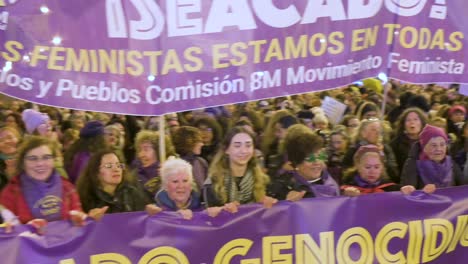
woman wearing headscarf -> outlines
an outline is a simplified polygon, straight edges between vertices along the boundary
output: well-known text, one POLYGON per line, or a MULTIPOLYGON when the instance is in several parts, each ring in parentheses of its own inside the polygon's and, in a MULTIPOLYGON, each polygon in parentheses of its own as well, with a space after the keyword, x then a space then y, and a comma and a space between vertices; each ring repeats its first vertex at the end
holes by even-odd
POLYGON ((430 125, 426 125, 423 129, 419 136, 419 141, 414 144, 404 165, 401 177, 401 183, 404 185, 411 185, 418 189, 427 184, 434 184, 439 188, 462 185, 467 183, 467 179, 464 178, 462 172, 449 155, 447 155, 448 137, 443 129, 430 125))

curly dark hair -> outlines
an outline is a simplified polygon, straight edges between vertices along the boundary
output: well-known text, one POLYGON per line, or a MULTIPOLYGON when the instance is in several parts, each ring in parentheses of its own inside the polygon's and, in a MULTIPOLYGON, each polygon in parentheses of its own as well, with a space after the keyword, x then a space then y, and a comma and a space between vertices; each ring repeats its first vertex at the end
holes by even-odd
POLYGON ((179 155, 184 156, 192 153, 193 149, 197 142, 202 142, 201 135, 199 129, 194 127, 188 126, 182 126, 172 135, 172 139, 175 150, 179 155))
POLYGON ((324 147, 324 139, 320 136, 316 134, 309 130, 303 129, 298 129, 293 133, 288 133, 288 138, 287 136, 284 143, 285 145, 285 149, 288 156, 288 159, 292 164, 295 167, 302 163, 307 156, 316 151, 324 147))

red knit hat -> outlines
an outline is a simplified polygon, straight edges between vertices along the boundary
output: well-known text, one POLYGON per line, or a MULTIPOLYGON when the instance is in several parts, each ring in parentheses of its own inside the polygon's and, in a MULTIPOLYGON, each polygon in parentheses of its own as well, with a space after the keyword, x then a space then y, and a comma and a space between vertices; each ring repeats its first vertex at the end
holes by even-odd
POLYGON ((459 111, 464 112, 462 113, 466 115, 466 110, 464 106, 460 105, 454 105, 456 106, 452 106, 448 111, 448 115, 451 116, 455 111, 459 111))
POLYGON ((448 137, 445 131, 441 128, 427 124, 423 129, 419 135, 419 142, 422 148, 433 138, 438 137, 442 137, 447 143, 448 141, 448 137))

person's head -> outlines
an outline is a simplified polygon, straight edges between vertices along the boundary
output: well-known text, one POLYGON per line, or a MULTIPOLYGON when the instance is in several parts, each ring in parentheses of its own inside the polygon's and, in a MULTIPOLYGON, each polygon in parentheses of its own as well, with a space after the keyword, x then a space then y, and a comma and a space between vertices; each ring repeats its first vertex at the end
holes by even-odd
POLYGON ((81 129, 79 135, 80 138, 87 139, 97 137, 104 137, 104 125, 99 121, 88 121, 81 129))
POLYGON ((17 152, 18 142, 20 141, 21 137, 19 133, 16 129, 11 127, 6 126, 0 128, 0 153, 7 155, 12 155, 16 153, 17 152))
POLYGON ((427 124, 428 120, 426 116, 422 110, 412 107, 414 108, 409 108, 404 111, 399 117, 397 124, 397 135, 401 135, 406 134, 412 138, 417 138, 423 127, 427 124))
POLYGON ((458 123, 463 122, 465 121, 466 111, 465 107, 461 105, 454 105, 456 106, 452 106, 448 111, 448 119, 449 119, 454 123, 458 123))
POLYGON ((315 128, 315 129, 320 130, 327 130, 329 127, 329 123, 328 118, 324 115, 315 115, 315 116, 313 119, 313 124, 315 128))
POLYGON ((125 181, 128 181, 126 171, 125 165, 115 151, 107 149, 99 151, 92 155, 82 175, 78 180, 78 186, 83 185, 93 188, 97 187, 105 191, 111 189, 115 190, 118 186, 120 184, 125 181))
POLYGON ((182 126, 172 135, 172 139, 174 144, 175 150, 179 155, 183 156, 191 154, 200 155, 201 153, 201 149, 203 145, 202 137, 199 129, 189 126, 182 126))
POLYGON ((342 122, 340 123, 346 127, 347 134, 348 133, 351 139, 352 138, 356 135, 360 124, 360 120, 354 115, 350 115, 350 114, 344 116, 342 122))
POLYGON ((86 115, 85 117, 84 112, 79 111, 75 111, 70 115, 69 120, 71 124, 71 127, 75 129, 80 130, 85 126, 87 120, 86 119, 86 115))
POLYGON ((291 115, 287 115, 278 119, 278 121, 275 125, 275 136, 279 139, 281 140, 285 138, 287 134, 287 129, 291 126, 295 124, 298 124, 298 119, 291 115))
POLYGON ((365 181, 371 184, 375 183, 381 179, 384 173, 384 165, 383 154, 377 146, 373 145, 363 145, 358 149, 354 155, 354 165, 361 178, 365 181))
POLYGON ((330 148, 333 152, 337 152, 342 153, 346 152, 349 142, 349 137, 344 129, 339 129, 332 131, 330 134, 330 140, 329 145, 330 143, 330 148))
POLYGON ((360 118, 360 120, 368 119, 373 118, 377 118, 379 114, 379 108, 374 103, 370 102, 366 102, 362 104, 358 111, 358 115, 360 118))
POLYGON ((42 113, 32 109, 27 109, 22 112, 22 118, 26 128, 26 130, 28 134, 32 134, 46 136, 51 132, 52 128, 50 124, 50 119, 47 114, 42 113))
POLYGON ((238 126, 231 129, 226 135, 222 143, 221 148, 225 155, 227 155, 229 162, 229 166, 241 166, 239 167, 248 166, 254 155, 255 146, 254 135, 250 131, 244 128, 238 126))
POLYGON ((325 168, 325 162, 327 158, 326 154, 323 148, 324 142, 322 137, 312 132, 305 129, 297 129, 296 132, 289 134, 285 140, 285 147, 289 160, 293 166, 301 176, 308 180, 316 179, 320 177, 323 169, 325 168))
POLYGON ((369 119, 365 119, 361 121, 360 126, 358 132, 358 141, 363 140, 367 141, 370 144, 377 144, 381 142, 382 137, 381 133, 382 131, 381 122, 379 119, 375 118, 371 118, 369 119))
POLYGON ((104 138, 106 142, 106 143, 109 147, 113 147, 117 145, 119 145, 120 133, 119 129, 114 125, 108 125, 104 127, 104 138))
POLYGON ((420 159, 428 159, 437 162, 441 162, 445 159, 447 152, 448 141, 448 137, 444 130, 438 127, 430 125, 426 125, 421 132, 419 136, 419 141, 422 151, 421 156, 420 154, 420 159))
POLYGON ((169 197, 176 205, 181 206, 185 205, 188 201, 190 197, 192 190, 193 181, 192 170, 192 166, 186 161, 182 159, 170 157, 167 161, 164 162, 161 168, 161 173, 162 187, 167 193, 169 197))
POLYGON ((23 172, 30 177, 36 180, 43 181, 47 181, 52 174, 54 169, 54 159, 57 155, 57 151, 56 146, 53 141, 45 137, 32 135, 34 136, 27 137, 22 143, 19 148, 18 153, 17 172, 21 173, 23 172))
MULTIPOLYGON (((141 130, 136 136, 135 143, 136 155, 138 159, 141 163, 143 167, 147 167, 151 165, 160 160, 158 155, 159 151, 159 136, 160 138, 159 132, 147 130, 141 130)), ((174 149, 169 137, 165 135, 165 145, 166 157, 174 154, 174 149)))
POLYGON ((205 145, 209 146, 221 140, 222 134, 222 129, 217 120, 212 117, 201 117, 195 121, 194 126, 198 128, 200 130, 203 142, 205 145))
POLYGON ((311 129, 315 129, 314 128, 313 120, 315 116, 310 110, 302 110, 297 113, 297 117, 300 121, 301 123, 305 125, 311 129))
POLYGON ((77 130, 72 128, 69 128, 64 131, 62 139, 63 145, 63 151, 66 152, 69 148, 72 145, 79 139, 79 135, 80 131, 77 130))
POLYGON ((21 115, 15 112, 13 112, 8 114, 7 114, 4 119, 5 126, 13 127, 14 128, 21 132, 22 132, 25 130, 24 123, 23 123, 21 115))

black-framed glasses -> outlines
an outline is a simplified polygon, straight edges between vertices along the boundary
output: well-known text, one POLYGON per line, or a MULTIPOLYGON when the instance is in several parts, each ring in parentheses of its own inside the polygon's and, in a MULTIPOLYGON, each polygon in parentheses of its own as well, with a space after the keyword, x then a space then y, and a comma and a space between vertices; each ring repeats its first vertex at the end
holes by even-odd
POLYGON ((123 163, 105 163, 100 166, 107 169, 119 168, 120 169, 125 169, 125 164, 123 163))
POLYGON ((24 159, 31 162, 43 161, 47 161, 52 160, 56 157, 55 156, 51 154, 45 154, 47 155, 37 156, 35 155, 25 156, 24 159))

